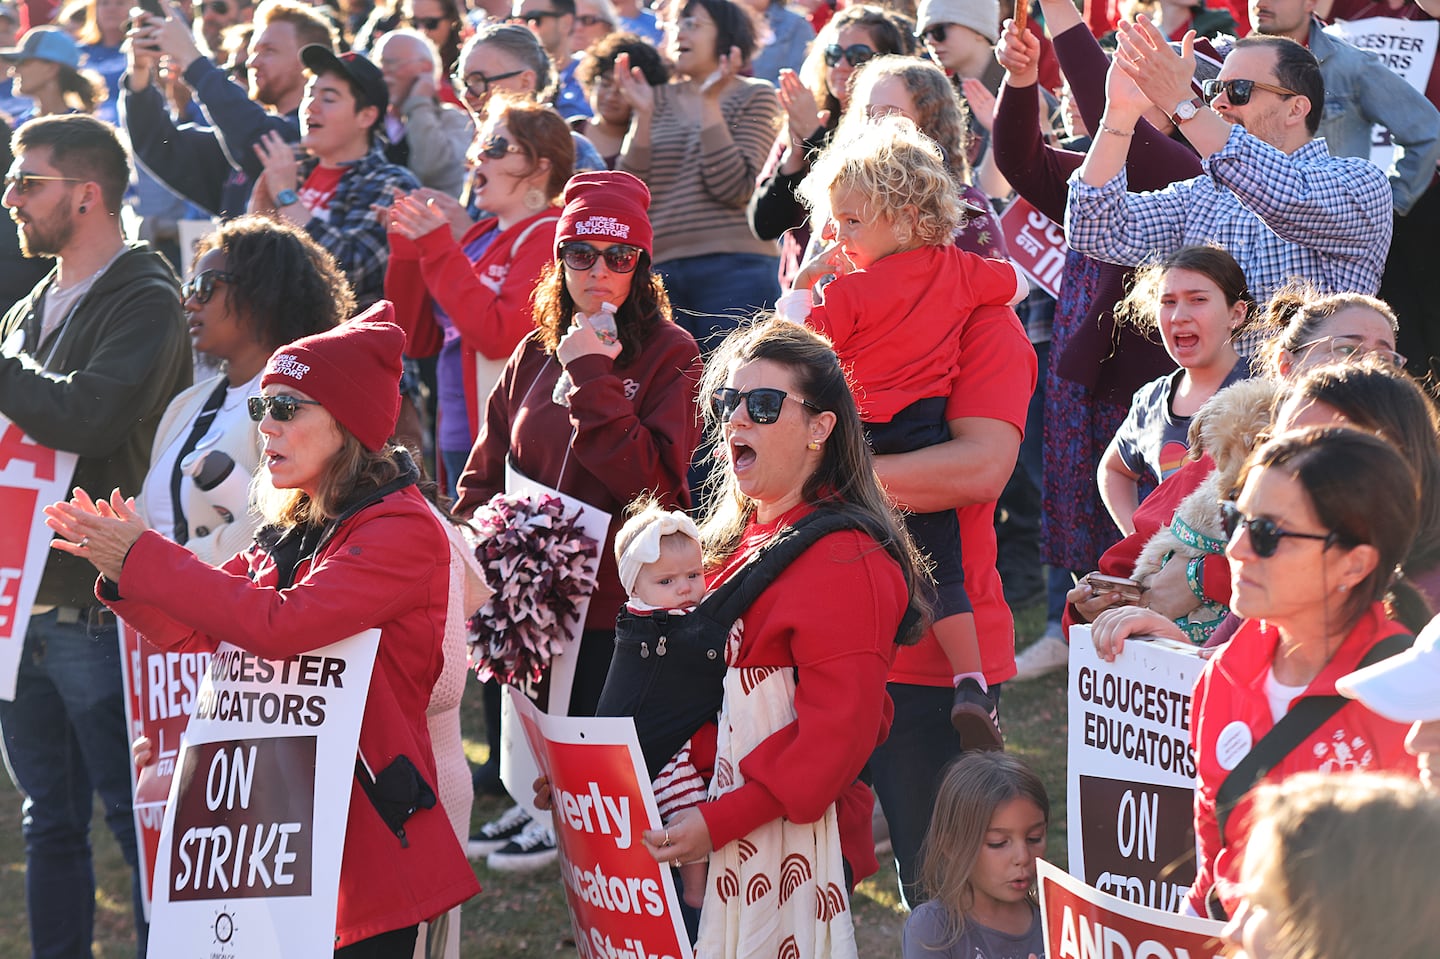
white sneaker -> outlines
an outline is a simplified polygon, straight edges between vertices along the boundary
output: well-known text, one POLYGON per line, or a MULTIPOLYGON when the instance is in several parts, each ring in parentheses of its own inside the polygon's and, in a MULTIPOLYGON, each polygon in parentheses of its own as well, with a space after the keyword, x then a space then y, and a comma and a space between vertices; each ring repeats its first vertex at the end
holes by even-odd
POLYGON ((1058 635, 1048 632, 1016 656, 1017 673, 1011 681, 1025 681, 1037 678, 1065 668, 1068 664, 1069 647, 1058 635))
POLYGON ((471 835, 467 844, 467 857, 473 860, 483 859, 504 846, 520 834, 531 821, 529 813, 517 804, 509 809, 498 818, 483 825, 471 835))
POLYGON ((502 872, 531 872, 542 868, 556 861, 558 857, 552 826, 546 819, 534 819, 511 841, 488 856, 486 865, 492 870, 502 872))

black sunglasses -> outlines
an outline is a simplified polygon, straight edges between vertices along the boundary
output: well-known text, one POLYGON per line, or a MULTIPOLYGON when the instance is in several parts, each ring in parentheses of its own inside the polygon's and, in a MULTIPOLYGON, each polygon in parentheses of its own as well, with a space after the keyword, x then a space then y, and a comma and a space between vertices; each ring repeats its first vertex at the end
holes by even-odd
POLYGON ((511 153, 524 153, 523 149, 519 146, 511 143, 506 137, 497 135, 484 139, 478 146, 476 151, 478 156, 482 156, 494 160, 500 159, 511 153))
POLYGON ((1243 79, 1222 80, 1210 79, 1203 82, 1202 89, 1204 98, 1208 103, 1217 98, 1223 90, 1230 104, 1236 106, 1243 106, 1249 102, 1255 89, 1265 90, 1287 98, 1300 95, 1295 91, 1258 81, 1243 79))
POLYGON ((457 94, 463 95, 467 93, 477 97, 485 95, 492 84, 517 76, 525 71, 522 69, 489 76, 480 72, 471 73, 464 76, 452 75, 452 84, 457 94))
POLYGON ((448 21, 443 17, 412 17, 406 18, 406 22, 413 28, 417 28, 421 30, 432 31, 438 29, 448 21))
POLYGON ((863 44, 855 44, 844 48, 839 44, 830 44, 825 48, 824 59, 827 66, 832 68, 838 65, 842 58, 847 60, 853 68, 857 68, 876 56, 875 50, 870 46, 863 44))
POLYGON ((585 14, 587 15, 575 15, 575 21, 576 25, 587 27, 592 27, 603 24, 608 25, 612 25, 609 21, 600 16, 585 14))
POLYGON ((730 388, 718 388, 711 394, 711 411, 722 424, 728 421, 743 401, 749 418, 758 425, 770 425, 777 421, 782 411, 783 401, 787 398, 793 399, 814 412, 823 412, 820 408, 809 401, 774 388, 758 388, 743 392, 730 388))
POLYGON ((263 420, 267 412, 276 422, 288 422, 292 420, 301 405, 322 405, 318 401, 280 394, 272 396, 254 395, 247 397, 247 410, 251 420, 258 423, 263 420))
POLYGON ((228 16, 231 11, 230 3, 226 0, 205 0, 205 2, 198 2, 193 5, 193 11, 197 13, 202 13, 208 11, 218 16, 228 16))
POLYGON ((948 24, 944 23, 936 23, 916 33, 915 38, 923 42, 928 39, 934 42, 945 42, 948 24))
POLYGON ((49 176, 23 172, 7 174, 4 179, 4 186, 6 190, 13 190, 16 195, 25 195, 34 186, 42 182, 61 182, 80 183, 85 181, 77 178, 49 176))
POLYGON ((560 255, 563 263, 571 269, 582 272, 592 269, 598 259, 603 257, 607 268, 613 273, 626 274, 633 272, 637 267, 641 250, 635 247, 617 244, 603 250, 597 250, 588 244, 576 243, 563 246, 560 255))
POLYGON ((510 22, 515 23, 519 23, 523 22, 529 25, 538 25, 550 18, 560 18, 566 14, 554 11, 533 11, 527 13, 519 14, 511 17, 510 22))
POLYGON ((1248 533, 1250 544, 1256 555, 1262 559, 1274 556, 1283 538, 1291 538, 1324 541, 1326 550, 1338 541, 1338 535, 1333 532, 1325 534, 1299 533, 1282 529, 1272 520, 1262 517, 1245 517, 1233 501, 1223 501, 1220 505, 1223 529, 1228 543, 1232 542, 1239 529, 1243 526, 1248 533))
POLYGON ((212 299, 216 282, 232 283, 239 279, 238 275, 229 272, 211 269, 203 271, 181 285, 182 302, 194 298, 196 302, 203 305, 212 299))

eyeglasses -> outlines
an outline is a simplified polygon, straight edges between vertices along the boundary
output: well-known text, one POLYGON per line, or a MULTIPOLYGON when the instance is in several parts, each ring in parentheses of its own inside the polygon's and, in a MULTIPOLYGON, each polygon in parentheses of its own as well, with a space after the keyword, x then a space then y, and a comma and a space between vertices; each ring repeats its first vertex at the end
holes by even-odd
POLYGON ((770 425, 777 421, 781 413, 784 399, 790 398, 814 412, 823 412, 820 408, 809 401, 774 388, 758 388, 743 392, 728 388, 718 388, 711 394, 711 411, 721 423, 728 422, 743 401, 749 418, 757 425, 770 425))
POLYGON ((1286 98, 1301 95, 1296 91, 1254 80, 1240 79, 1224 80, 1211 79, 1203 81, 1202 88, 1204 99, 1208 102, 1215 100, 1223 90, 1232 106, 1243 106, 1249 102, 1255 89, 1267 91, 1286 98))
POLYGON ((509 18, 510 23, 524 23, 529 26, 540 26, 546 19, 562 17, 566 14, 554 11, 533 11, 515 15, 509 18))
POLYGON ((600 25, 612 26, 611 22, 600 16, 592 15, 575 15, 575 25, 586 27, 592 27, 600 25))
POLYGON ((463 95, 468 94, 475 97, 479 97, 487 94, 491 85, 520 75, 525 71, 522 69, 489 76, 480 72, 476 72, 464 75, 451 75, 452 83, 457 94, 463 95))
POLYGON ((7 191, 12 190, 18 196, 22 196, 28 193, 33 186, 41 182, 65 182, 76 183, 87 182, 78 178, 47 176, 23 172, 7 174, 4 180, 4 186, 7 191))
POLYGON ((923 30, 919 31, 914 35, 917 40, 924 41, 929 40, 942 43, 946 41, 947 31, 949 24, 943 23, 935 23, 923 30))
POLYGON ((824 59, 827 66, 832 68, 838 65, 842 58, 847 60, 851 66, 857 68, 876 56, 875 50, 870 46, 863 44, 856 44, 846 47, 836 44, 830 44, 825 48, 824 59))
POLYGON ((406 21, 411 27, 426 31, 432 31, 437 30, 448 22, 444 17, 412 17, 406 18, 406 21))
POLYGON ((203 305, 212 299, 216 282, 232 283, 239 279, 238 275, 228 272, 217 270, 205 270, 184 283, 181 287, 182 302, 194 298, 196 302, 203 305))
POLYGON ((506 137, 497 135, 484 139, 475 150, 477 156, 482 156, 494 160, 500 159, 511 153, 524 153, 523 148, 510 142, 506 137))
POLYGON ((1385 347, 1367 348, 1363 336, 1351 335, 1324 336, 1297 346, 1292 353, 1311 350, 1323 350, 1325 355, 1344 360, 1354 359, 1368 354, 1393 367, 1403 368, 1406 362, 1405 357, 1394 350, 1385 347))
POLYGON ((272 396, 254 395, 247 397, 247 409, 250 419, 255 422, 261 422, 267 413, 277 422, 288 422, 292 420, 301 405, 322 405, 318 401, 281 394, 272 396))
POLYGON ((603 257, 607 268, 612 272, 622 274, 632 273, 637 267, 641 250, 631 246, 618 244, 600 251, 587 244, 577 243, 563 247, 560 254, 564 265, 580 273, 592 269, 598 258, 603 257))
POLYGON ((1250 545, 1259 558, 1269 558, 1274 556, 1283 538, 1291 538, 1324 541, 1326 550, 1338 541, 1338 535, 1333 532, 1325 534, 1299 533, 1282 529, 1272 520, 1262 517, 1245 517, 1233 501, 1225 501, 1220 504, 1222 524, 1227 541, 1232 543, 1241 526, 1248 532, 1250 545))
POLYGON ((230 3, 226 0, 206 0, 206 2, 198 2, 193 4, 193 12, 202 14, 207 11, 221 17, 228 16, 231 11, 230 3))

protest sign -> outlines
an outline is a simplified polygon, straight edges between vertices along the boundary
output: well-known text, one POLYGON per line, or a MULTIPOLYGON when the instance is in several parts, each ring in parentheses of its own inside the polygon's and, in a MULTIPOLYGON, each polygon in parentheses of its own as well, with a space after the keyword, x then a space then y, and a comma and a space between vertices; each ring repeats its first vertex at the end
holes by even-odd
POLYGON ((1037 864, 1045 947, 1047 959, 1216 959, 1226 950, 1220 937, 1223 923, 1142 907, 1098 891, 1082 883, 1042 859, 1037 864))
MULTIPOLYGON (((1387 17, 1377 17, 1351 21, 1340 20, 1324 28, 1326 32, 1362 49, 1375 53, 1386 65, 1420 93, 1425 92, 1440 38, 1440 23, 1434 20, 1406 20, 1387 17)), ((1389 171, 1392 165, 1394 150, 1390 131, 1377 123, 1373 128, 1370 160, 1383 170, 1389 171)))
POLYGON ((506 688, 506 698, 511 701, 526 739, 551 787, 557 845, 577 949, 582 959, 603 959, 623 955, 661 959, 692 959, 669 868, 655 861, 640 839, 643 830, 660 828, 661 823, 631 718, 574 718, 545 715, 514 688, 506 688))
POLYGON ((50 550, 51 533, 44 521, 43 508, 67 497, 77 458, 73 453, 55 451, 38 444, 10 421, 0 416, 0 517, 4 518, 0 525, 0 699, 14 700, 19 665, 31 611, 50 550))
POLYGON ((1053 298, 1058 298, 1061 279, 1068 248, 1066 244, 1063 229, 1018 195, 1002 213, 999 218, 1009 249, 1011 261, 1026 274, 1032 284, 1042 289, 1053 298))
POLYGON ((214 652, 198 692, 176 763, 155 863, 149 957, 203 956, 211 959, 317 959, 333 955, 340 869, 361 722, 380 634, 378 628, 310 653, 269 661, 224 642, 214 652))
POLYGON ((1193 810, 1196 767, 1189 732, 1190 698, 1203 664, 1195 647, 1169 641, 1128 641, 1114 663, 1105 663, 1096 654, 1087 625, 1071 629, 1069 709, 1068 780, 1069 861, 1072 874, 1104 892, 1167 912, 1178 908, 1195 876, 1193 810))

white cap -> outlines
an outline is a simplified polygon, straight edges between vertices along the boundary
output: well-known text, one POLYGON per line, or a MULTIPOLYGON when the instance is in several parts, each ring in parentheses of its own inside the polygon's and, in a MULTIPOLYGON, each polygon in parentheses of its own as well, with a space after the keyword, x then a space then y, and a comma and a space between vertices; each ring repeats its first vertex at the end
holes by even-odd
POLYGON ((1380 716, 1395 722, 1440 721, 1440 615, 1423 628, 1409 650, 1341 678, 1336 684, 1337 691, 1348 697, 1355 699, 1380 716))

